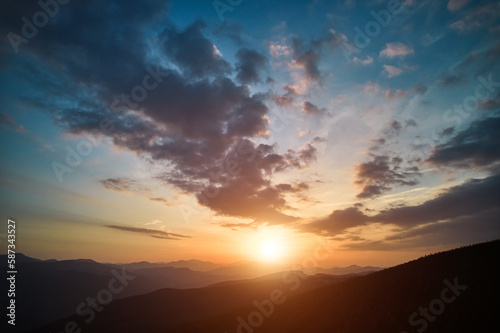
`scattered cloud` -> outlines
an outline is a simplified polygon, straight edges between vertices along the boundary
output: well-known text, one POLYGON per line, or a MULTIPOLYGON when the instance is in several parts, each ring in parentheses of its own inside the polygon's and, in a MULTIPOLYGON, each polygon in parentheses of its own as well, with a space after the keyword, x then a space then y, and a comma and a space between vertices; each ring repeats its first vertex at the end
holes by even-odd
POLYGON ((389 58, 402 57, 413 54, 414 52, 413 48, 409 47, 402 43, 397 42, 395 43, 387 43, 385 48, 380 52, 380 56, 383 57, 389 58))
POLYGON ((377 197, 390 190, 392 185, 409 186, 413 186, 418 184, 417 178, 421 175, 417 166, 411 166, 403 167, 403 160, 398 156, 391 157, 387 155, 379 155, 371 154, 372 158, 370 161, 362 163, 356 166, 357 171, 355 184, 362 186, 362 192, 356 196, 360 199, 367 199, 377 197))
POLYGON ((500 4, 489 3, 483 6, 479 7, 475 9, 470 13, 464 17, 454 22, 449 27, 461 33, 465 33, 485 27, 491 27, 498 23, 498 19, 500 18, 500 4))
MULTIPOLYGON (((453 226, 459 226, 466 233, 465 229, 472 233, 478 230, 478 223, 481 223, 481 217, 489 216, 488 221, 497 221, 500 216, 500 210, 497 205, 500 200, 500 193, 498 189, 500 185, 500 175, 496 174, 483 179, 471 179, 460 185, 449 188, 434 198, 414 206, 407 206, 385 209, 374 215, 367 215, 359 210, 360 206, 351 207, 334 211, 328 216, 300 226, 300 230, 307 232, 316 233, 321 235, 336 236, 345 232, 349 228, 365 226, 372 224, 386 224, 399 226, 402 230, 386 238, 386 242, 397 239, 410 238, 418 235, 438 231, 435 229, 452 230, 453 226), (446 225, 442 223, 451 223, 446 225)), ((483 233, 483 236, 494 230, 496 235, 491 237, 498 237, 500 230, 500 226, 496 223, 488 223, 489 229, 483 233)))
POLYGON ((369 56, 367 56, 367 58, 363 60, 358 58, 359 57, 354 57, 353 60, 354 63, 358 63, 366 66, 373 63, 373 57, 369 56))
POLYGON ((301 112, 302 112, 308 115, 317 115, 322 114, 326 112, 326 109, 317 107, 317 106, 312 103, 308 101, 304 101, 302 104, 302 108, 301 112))
POLYGON ((390 78, 401 75, 403 72, 404 71, 400 68, 394 66, 388 65, 383 65, 384 71, 389 78, 390 78))

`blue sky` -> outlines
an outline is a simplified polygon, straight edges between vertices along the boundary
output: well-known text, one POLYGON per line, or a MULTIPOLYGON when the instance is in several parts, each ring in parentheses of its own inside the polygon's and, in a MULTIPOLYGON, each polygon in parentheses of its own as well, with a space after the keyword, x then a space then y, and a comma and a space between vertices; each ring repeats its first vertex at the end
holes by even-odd
POLYGON ((359 263, 389 265, 434 251, 500 237, 498 195, 500 75, 500 5, 493 1, 452 0, 448 1, 148 1, 51 3, 44 9, 35 0, 21 3, 9 1, 2 5, 0 60, 0 127, 2 163, 1 201, 2 219, 19 219, 18 246, 28 255, 43 258, 92 258, 104 261, 167 260, 194 258, 224 262, 251 259, 257 243, 264 239, 281 243, 287 261, 298 262, 321 240, 330 242, 340 255, 324 265, 359 263))

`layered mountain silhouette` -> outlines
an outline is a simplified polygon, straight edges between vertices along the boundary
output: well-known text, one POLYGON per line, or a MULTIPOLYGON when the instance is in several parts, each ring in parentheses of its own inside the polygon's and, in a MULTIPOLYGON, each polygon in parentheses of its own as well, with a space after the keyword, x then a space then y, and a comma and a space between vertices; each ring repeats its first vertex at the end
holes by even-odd
POLYGON ((66 327, 81 328, 83 332, 187 332, 226 332, 251 333, 255 332, 292 333, 315 332, 409 332, 498 332, 500 324, 496 318, 500 296, 500 264, 497 257, 500 249, 500 241, 493 241, 431 255, 397 266, 361 276, 333 276, 323 273, 309 276, 299 271, 280 272, 254 279, 219 283, 201 288, 187 289, 166 288, 149 293, 115 300, 99 309, 70 316, 29 332, 64 332, 66 327))
MULTIPOLYGON (((196 260, 187 260, 163 263, 142 262, 127 264, 102 264, 89 259, 65 260, 42 260, 31 258, 19 253, 16 258, 19 273, 16 278, 17 288, 16 294, 17 310, 16 330, 21 331, 36 328, 75 314, 78 306, 89 297, 95 297, 98 291, 107 287, 111 279, 115 278, 115 274, 122 275, 125 268, 125 273, 134 277, 122 291, 113 295, 113 300, 144 294, 166 288, 184 289, 193 288, 198 288, 219 283, 230 283, 230 281, 259 277, 284 270, 283 266, 253 262, 242 262, 229 265, 220 265, 208 262, 196 260)), ((6 272, 7 255, 1 255, 0 260, 0 268, 6 272)))

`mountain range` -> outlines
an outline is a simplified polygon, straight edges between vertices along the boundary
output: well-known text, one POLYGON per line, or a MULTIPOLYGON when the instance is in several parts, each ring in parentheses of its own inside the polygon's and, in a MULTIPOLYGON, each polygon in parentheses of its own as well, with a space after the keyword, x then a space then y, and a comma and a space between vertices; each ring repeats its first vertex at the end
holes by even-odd
MULTIPOLYGON (((126 264, 104 264, 88 259, 64 260, 60 261, 52 259, 48 260, 35 259, 18 253, 16 259, 19 274, 16 279, 17 324, 16 328, 20 331, 36 328, 75 314, 79 305, 86 302, 87 297, 95 296, 98 291, 106 287, 115 276, 125 274, 133 276, 133 280, 128 281, 128 285, 119 293, 113 294, 114 300, 145 294, 165 288, 178 289, 199 288, 219 283, 256 278, 286 270, 282 266, 268 263, 250 262, 240 262, 228 265, 223 265, 197 260, 186 260, 162 263, 141 262, 126 264)), ((0 255, 0 268, 5 271, 7 260, 6 255, 0 255)), ((364 271, 372 270, 371 266, 364 271)))
POLYGON ((500 294, 500 263, 496 255, 500 252, 500 240, 425 256, 410 262, 375 272, 358 275, 334 276, 322 273, 307 275, 300 271, 286 271, 252 279, 218 283, 200 288, 182 289, 166 288, 148 293, 115 300, 93 313, 75 314, 29 332, 64 332, 65 327, 95 333, 132 332, 181 332, 185 333, 204 332, 249 333, 260 332, 279 333, 312 332, 316 333, 331 332, 492 332, 500 330, 500 324, 496 319, 500 294))

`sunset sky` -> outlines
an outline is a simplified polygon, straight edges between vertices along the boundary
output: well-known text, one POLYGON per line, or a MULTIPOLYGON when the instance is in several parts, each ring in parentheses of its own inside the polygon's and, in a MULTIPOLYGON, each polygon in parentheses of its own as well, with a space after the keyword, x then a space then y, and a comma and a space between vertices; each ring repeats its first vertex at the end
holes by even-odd
MULTIPOLYGON (((347 0, 273 1, 256 0, 208 1, 71 1, 44 9, 52 14, 36 15, 44 10, 36 1, 9 1, 0 4, 0 55, 1 219, 14 218, 17 223, 17 252, 41 259, 90 258, 102 262, 167 261, 192 258, 222 263, 250 260, 266 260, 266 252, 280 252, 274 259, 282 265, 300 263, 327 242, 335 251, 318 266, 374 265, 390 266, 433 252, 500 238, 500 4, 496 1, 374 1, 347 0)), ((1 225, 2 251, 6 251, 6 224, 1 225)))

